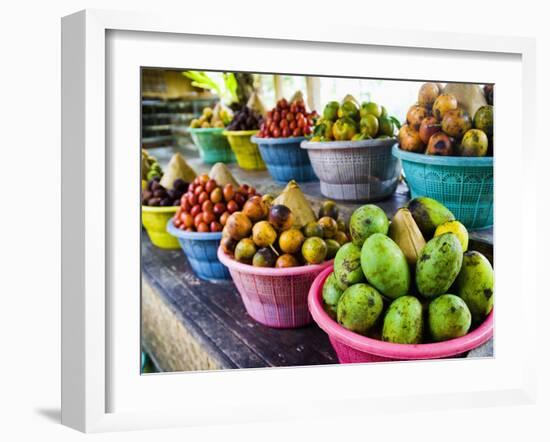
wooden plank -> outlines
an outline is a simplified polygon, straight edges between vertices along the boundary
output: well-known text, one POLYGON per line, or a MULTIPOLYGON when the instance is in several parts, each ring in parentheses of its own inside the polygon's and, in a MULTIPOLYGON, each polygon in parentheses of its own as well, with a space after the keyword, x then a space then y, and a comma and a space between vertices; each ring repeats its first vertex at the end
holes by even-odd
POLYGON ((156 294, 163 297, 165 301, 177 313, 178 319, 195 339, 206 348, 209 354, 215 355, 215 359, 219 362, 221 368, 252 367, 265 366, 264 360, 247 347, 233 334, 228 334, 224 326, 210 311, 207 306, 197 301, 190 293, 197 290, 198 281, 190 269, 184 271, 185 278, 175 278, 172 273, 165 268, 164 261, 159 257, 164 254, 169 256, 172 261, 182 260, 182 252, 161 250, 151 245, 148 239, 142 242, 143 270, 144 276, 154 289, 156 294), (182 284, 186 280, 188 284, 182 284))
POLYGON ((157 256, 151 259, 159 260, 154 271, 164 273, 160 276, 163 286, 161 290, 167 292, 170 302, 182 311, 182 318, 185 322, 189 317, 215 342, 214 351, 220 350, 226 354, 230 354, 232 360, 240 367, 283 366, 335 363, 336 359, 326 335, 314 325, 294 330, 277 330, 266 327, 256 322, 247 315, 241 300, 232 282, 213 283, 199 280, 194 276, 183 253, 161 251, 150 245, 149 240, 144 237, 143 243, 144 253, 157 256), (243 353, 253 352, 261 361, 255 359, 243 360, 243 353), (181 255, 174 258, 173 253, 181 255))

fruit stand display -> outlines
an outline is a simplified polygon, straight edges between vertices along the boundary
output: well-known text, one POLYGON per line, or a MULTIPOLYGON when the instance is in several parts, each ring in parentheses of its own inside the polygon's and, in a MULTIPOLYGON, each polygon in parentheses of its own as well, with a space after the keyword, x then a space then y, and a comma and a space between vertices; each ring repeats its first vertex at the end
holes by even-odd
POLYGON ((300 95, 288 101, 282 99, 267 113, 244 106, 234 111, 231 121, 223 108, 208 109, 192 124, 200 154, 174 155, 164 169, 144 151, 142 165, 142 344, 162 370, 171 371, 323 364, 492 355, 493 293, 492 243, 492 121, 491 90, 473 92, 471 88, 427 83, 420 88, 418 102, 410 108, 403 125, 374 102, 357 103, 351 96, 324 106, 322 116, 307 111, 300 95), (453 171, 457 180, 447 184, 437 177, 438 168, 453 171), (429 177, 439 182, 438 191, 419 185, 429 177), (459 182, 463 189, 457 202, 453 186, 459 182), (468 198, 477 196, 473 210, 468 198), (402 164, 406 181, 400 180, 402 164))
POLYGON ((394 146, 393 153, 395 157, 401 159, 405 176, 413 197, 422 196, 432 197, 446 205, 468 229, 482 229, 492 226, 493 220, 493 110, 492 101, 492 88, 485 89, 485 94, 478 85, 468 84, 449 84, 442 88, 436 83, 425 83, 419 90, 418 102, 408 110, 406 123, 401 128, 398 135, 399 146, 394 146))

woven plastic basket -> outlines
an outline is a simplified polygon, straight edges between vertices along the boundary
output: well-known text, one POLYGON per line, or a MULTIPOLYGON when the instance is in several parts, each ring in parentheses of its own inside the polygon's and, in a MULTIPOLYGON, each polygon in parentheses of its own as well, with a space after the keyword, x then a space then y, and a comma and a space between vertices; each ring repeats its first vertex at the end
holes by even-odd
POLYGON ((232 149, 236 157, 239 167, 246 170, 265 170, 266 166, 263 160, 257 145, 251 141, 251 136, 257 134, 258 130, 242 131, 226 131, 222 132, 227 138, 232 149))
POLYGON ((304 140, 301 144, 301 148, 307 150, 315 173, 320 180, 321 193, 325 196, 335 200, 372 202, 384 199, 392 195, 396 189, 401 170, 400 162, 391 153, 392 146, 397 142, 393 139, 374 139, 361 141, 309 142, 304 140))
POLYGON ((222 280, 229 279, 230 275, 227 267, 220 262, 217 256, 217 251, 222 236, 222 232, 188 232, 180 230, 173 225, 172 218, 167 222, 167 231, 177 239, 189 262, 193 270, 198 277, 205 280, 222 280))
POLYGON ((493 225, 493 157, 454 157, 434 156, 403 151, 396 144, 392 151, 394 156, 401 159, 406 180, 410 189, 412 197, 425 196, 438 200, 452 211, 456 218, 469 229, 480 229, 487 228, 493 225))
POLYGON ((159 248, 168 249, 179 249, 178 240, 168 233, 166 229, 166 225, 168 220, 173 217, 179 206, 157 207, 159 206, 142 206, 142 223, 145 228, 152 243, 159 248))
POLYGON ((205 163, 213 164, 218 162, 229 163, 235 161, 235 157, 227 139, 223 134, 224 130, 223 128, 189 128, 189 132, 195 144, 198 148, 200 156, 205 163))
POLYGON ((341 364, 342 363, 357 363, 405 360, 438 359, 458 356, 487 342, 493 336, 493 310, 487 317, 483 323, 466 335, 459 338, 437 343, 417 344, 395 344, 363 336, 348 330, 332 319, 324 310, 322 304, 322 290, 325 280, 333 270, 331 266, 318 275, 311 287, 308 298, 309 308, 314 320, 327 334, 341 364))
POLYGON ((322 270, 332 265, 332 260, 318 265, 310 265, 286 268, 272 268, 254 267, 250 265, 239 263, 224 253, 220 246, 218 250, 219 260, 228 267, 232 278, 240 294, 248 314, 258 322, 273 328, 298 328, 311 323, 312 319, 308 309, 307 302, 308 293, 312 283, 322 270))
POLYGON ((279 138, 260 138, 253 136, 250 140, 258 144, 263 160, 264 160, 271 175, 276 181, 286 183, 291 180, 302 182, 316 181, 318 180, 314 172, 307 152, 300 148, 300 143, 307 138, 303 137, 279 138))

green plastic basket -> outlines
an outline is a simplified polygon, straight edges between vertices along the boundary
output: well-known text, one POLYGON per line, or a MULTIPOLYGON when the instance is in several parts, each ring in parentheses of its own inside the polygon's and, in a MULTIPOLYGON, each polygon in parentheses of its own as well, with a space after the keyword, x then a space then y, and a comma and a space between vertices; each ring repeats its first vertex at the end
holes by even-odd
POLYGON ((194 143, 198 148, 200 156, 205 163, 212 164, 219 162, 230 163, 235 161, 235 156, 231 148, 227 139, 223 134, 225 128, 188 128, 194 143))
POLYGON ((458 220, 469 229, 481 229, 491 227, 493 223, 493 157, 462 157, 434 156, 403 151, 396 144, 392 150, 392 154, 401 160, 405 178, 410 189, 412 198, 426 196, 437 200, 450 209, 458 220))

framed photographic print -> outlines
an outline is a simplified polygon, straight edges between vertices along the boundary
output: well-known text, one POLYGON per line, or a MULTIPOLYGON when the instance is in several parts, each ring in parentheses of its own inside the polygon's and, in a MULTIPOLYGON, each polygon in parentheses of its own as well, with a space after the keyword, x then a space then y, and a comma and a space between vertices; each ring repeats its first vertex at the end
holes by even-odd
POLYGON ((62 423, 86 432, 317 416, 332 414, 363 414, 375 410, 430 409, 531 402, 535 386, 529 337, 536 325, 524 313, 535 295, 530 266, 517 266, 535 245, 524 240, 535 196, 512 180, 532 158, 531 120, 521 111, 534 100, 534 43, 528 39, 349 28, 330 34, 315 28, 251 27, 241 31, 224 23, 179 24, 174 18, 103 11, 85 11, 63 18, 63 130, 62 423), (510 199, 517 202, 516 218, 508 217, 510 199))

